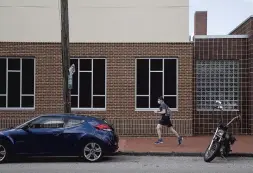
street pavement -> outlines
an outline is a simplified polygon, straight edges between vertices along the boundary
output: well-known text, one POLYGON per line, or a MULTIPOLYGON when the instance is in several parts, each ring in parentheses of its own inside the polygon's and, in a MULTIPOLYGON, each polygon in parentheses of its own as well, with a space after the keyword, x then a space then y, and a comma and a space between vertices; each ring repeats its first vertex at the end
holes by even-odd
POLYGON ((31 159, 21 162, 23 163, 16 162, 10 163, 0 164, 0 173, 66 173, 123 173, 180 173, 240 173, 248 173, 252 172, 253 168, 253 158, 232 157, 225 160, 220 158, 216 158, 213 162, 209 163, 205 163, 202 157, 185 157, 143 156, 114 156, 103 159, 101 162, 93 163, 83 162, 79 160, 71 158, 62 159, 56 158, 57 162, 53 159, 48 159, 42 162, 41 159, 31 159))

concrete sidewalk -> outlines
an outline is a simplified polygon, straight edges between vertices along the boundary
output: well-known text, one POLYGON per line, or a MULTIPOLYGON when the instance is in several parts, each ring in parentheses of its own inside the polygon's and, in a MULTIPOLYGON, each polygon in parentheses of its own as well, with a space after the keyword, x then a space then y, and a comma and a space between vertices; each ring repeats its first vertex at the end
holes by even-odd
MULTIPOLYGON (((158 138, 130 137, 122 137, 120 138, 118 154, 125 155, 166 155, 189 156, 202 156, 209 144, 213 136, 197 136, 193 137, 184 137, 182 145, 178 146, 176 137, 168 137, 164 138, 164 144, 153 144, 158 138)), ((232 147, 232 154, 230 155, 237 156, 242 156, 253 157, 253 136, 235 136, 237 140, 232 147)))

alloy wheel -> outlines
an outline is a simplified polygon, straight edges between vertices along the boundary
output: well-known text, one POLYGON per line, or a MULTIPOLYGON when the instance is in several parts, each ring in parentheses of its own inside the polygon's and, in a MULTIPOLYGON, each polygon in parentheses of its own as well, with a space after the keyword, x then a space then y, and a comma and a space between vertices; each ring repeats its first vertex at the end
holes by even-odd
POLYGON ((87 158, 87 160, 92 162, 96 161, 100 159, 102 155, 102 150, 99 144, 95 143, 96 142, 92 142, 87 144, 86 144, 84 148, 84 156, 86 160, 87 158))
POLYGON ((1 162, 5 159, 6 155, 6 150, 4 146, 0 144, 0 162, 1 162))

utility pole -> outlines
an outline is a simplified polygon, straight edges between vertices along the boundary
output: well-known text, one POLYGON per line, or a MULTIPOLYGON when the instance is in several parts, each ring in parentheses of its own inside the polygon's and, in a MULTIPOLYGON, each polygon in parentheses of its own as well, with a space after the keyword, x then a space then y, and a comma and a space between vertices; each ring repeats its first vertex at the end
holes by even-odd
POLYGON ((70 65, 70 61, 69 56, 70 58, 69 49, 69 31, 68 12, 68 0, 61 0, 61 36, 62 54, 62 64, 63 82, 63 91, 64 109, 64 113, 71 113, 71 89, 69 89, 68 84, 69 69, 70 65))

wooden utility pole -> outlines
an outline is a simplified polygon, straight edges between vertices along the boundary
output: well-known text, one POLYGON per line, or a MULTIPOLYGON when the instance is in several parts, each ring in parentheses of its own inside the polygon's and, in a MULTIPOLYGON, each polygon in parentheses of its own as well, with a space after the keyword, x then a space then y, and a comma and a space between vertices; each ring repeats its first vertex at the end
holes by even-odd
POLYGON ((64 109, 64 113, 71 113, 71 89, 68 88, 68 78, 70 63, 70 61, 69 56, 70 58, 69 49, 69 30, 68 11, 68 0, 61 0, 61 36, 62 54, 62 59, 63 85, 63 91, 64 109))

